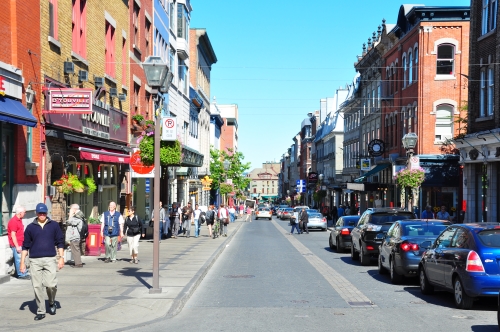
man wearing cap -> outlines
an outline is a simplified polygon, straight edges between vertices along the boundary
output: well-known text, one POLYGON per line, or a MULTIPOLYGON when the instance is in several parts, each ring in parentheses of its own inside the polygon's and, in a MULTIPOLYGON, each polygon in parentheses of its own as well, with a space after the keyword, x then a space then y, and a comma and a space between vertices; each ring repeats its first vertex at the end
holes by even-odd
POLYGON ((36 213, 37 217, 27 227, 24 234, 24 238, 20 269, 23 274, 27 270, 24 261, 29 252, 31 268, 30 269, 32 284, 35 294, 35 299, 38 307, 37 314, 34 319, 38 321, 45 318, 46 309, 45 305, 44 290, 46 291, 49 302, 49 312, 52 316, 56 314, 56 309, 55 298, 57 290, 57 268, 62 269, 64 266, 64 236, 58 223, 52 220, 47 216, 48 210, 46 204, 40 203, 36 206, 36 213), (56 246, 59 255, 59 259, 56 258, 56 246))

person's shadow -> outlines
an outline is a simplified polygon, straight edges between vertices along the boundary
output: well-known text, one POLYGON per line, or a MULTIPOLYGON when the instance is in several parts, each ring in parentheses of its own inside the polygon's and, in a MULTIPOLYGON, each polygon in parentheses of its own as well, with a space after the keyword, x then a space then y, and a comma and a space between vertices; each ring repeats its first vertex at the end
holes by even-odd
MULTIPOLYGON (((30 301, 26 301, 22 303, 19 309, 19 310, 25 311, 27 306, 29 310, 29 311, 35 315, 37 314, 37 311, 38 307, 35 299, 34 299, 30 301)), ((61 308, 60 304, 57 300, 55 301, 56 307, 57 309, 61 308)), ((46 309, 47 307, 48 309, 49 305, 48 300, 45 300, 46 309)))

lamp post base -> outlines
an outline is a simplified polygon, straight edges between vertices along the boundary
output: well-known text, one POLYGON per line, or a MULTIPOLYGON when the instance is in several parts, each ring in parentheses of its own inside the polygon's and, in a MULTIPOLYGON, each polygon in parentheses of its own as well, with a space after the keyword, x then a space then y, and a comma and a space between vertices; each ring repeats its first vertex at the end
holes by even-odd
POLYGON ((150 288, 149 290, 149 294, 158 294, 162 293, 162 288, 150 288))

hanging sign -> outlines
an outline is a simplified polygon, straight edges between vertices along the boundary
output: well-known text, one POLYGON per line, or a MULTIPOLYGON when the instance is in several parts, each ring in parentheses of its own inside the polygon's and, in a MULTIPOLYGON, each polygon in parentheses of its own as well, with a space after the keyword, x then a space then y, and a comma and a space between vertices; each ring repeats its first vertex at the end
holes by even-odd
POLYGON ((361 159, 361 170, 364 171, 369 171, 371 168, 371 160, 369 159, 361 159))
POLYGON ((177 127, 176 118, 174 117, 162 117, 161 119, 162 125, 162 129, 161 140, 166 141, 175 141, 177 138, 177 127))
POLYGON ((92 95, 93 89, 80 89, 58 88, 48 88, 47 91, 49 102, 49 109, 45 113, 66 113, 89 114, 93 114, 92 107, 93 100, 92 95))

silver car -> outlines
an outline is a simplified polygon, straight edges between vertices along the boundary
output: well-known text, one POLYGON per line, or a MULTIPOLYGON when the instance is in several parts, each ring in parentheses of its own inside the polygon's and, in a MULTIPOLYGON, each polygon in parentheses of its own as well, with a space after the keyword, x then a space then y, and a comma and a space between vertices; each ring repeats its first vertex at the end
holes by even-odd
POLYGON ((308 215, 308 221, 307 225, 309 229, 314 228, 319 228, 323 230, 321 231, 326 231, 327 229, 327 220, 321 213, 317 212, 311 212, 307 210, 306 211, 308 215))

